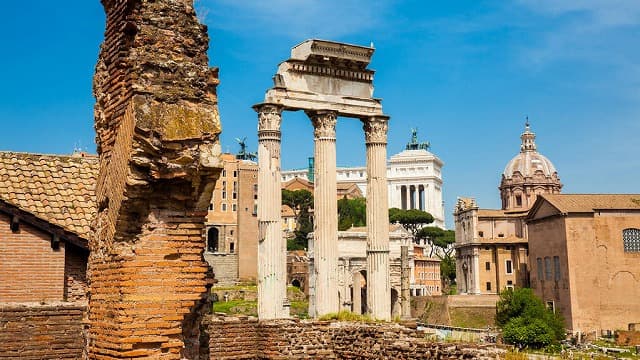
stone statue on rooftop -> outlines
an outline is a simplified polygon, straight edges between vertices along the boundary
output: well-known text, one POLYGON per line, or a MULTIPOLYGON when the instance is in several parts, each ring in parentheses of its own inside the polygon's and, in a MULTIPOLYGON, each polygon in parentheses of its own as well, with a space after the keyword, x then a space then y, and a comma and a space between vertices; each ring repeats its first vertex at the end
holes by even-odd
POLYGON ((236 159, 243 160, 248 160, 255 161, 257 158, 257 153, 255 153, 247 152, 246 137, 242 138, 243 139, 238 138, 234 139, 239 143, 240 147, 240 152, 236 155, 236 159))

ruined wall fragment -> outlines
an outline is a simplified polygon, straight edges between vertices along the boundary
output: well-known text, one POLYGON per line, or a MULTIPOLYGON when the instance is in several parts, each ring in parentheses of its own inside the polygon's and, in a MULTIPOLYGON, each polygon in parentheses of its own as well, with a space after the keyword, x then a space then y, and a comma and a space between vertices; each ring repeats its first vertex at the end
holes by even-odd
POLYGON ((206 351, 200 352, 200 317, 207 305, 208 287, 211 280, 207 275, 208 268, 202 256, 204 250, 203 231, 205 219, 213 188, 221 167, 218 162, 220 125, 216 98, 217 70, 208 68, 206 27, 198 22, 191 0, 103 0, 107 24, 94 79, 96 141, 100 158, 100 172, 97 187, 98 215, 94 224, 95 235, 90 244, 89 276, 90 284, 88 355, 89 359, 152 358, 157 359, 206 358, 206 351))

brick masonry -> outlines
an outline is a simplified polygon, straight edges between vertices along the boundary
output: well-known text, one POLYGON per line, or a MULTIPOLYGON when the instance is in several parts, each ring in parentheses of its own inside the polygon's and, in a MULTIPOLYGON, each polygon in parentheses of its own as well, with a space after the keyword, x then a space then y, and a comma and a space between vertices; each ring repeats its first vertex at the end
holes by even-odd
POLYGON ((91 253, 88 272, 90 281, 88 359, 198 359, 209 356, 207 342, 200 342, 200 321, 203 311, 209 309, 208 299, 211 282, 207 265, 203 258, 204 244, 203 238, 205 218, 216 179, 220 172, 218 135, 220 131, 216 91, 217 71, 208 68, 206 27, 198 22, 192 1, 160 0, 102 0, 108 22, 94 78, 95 120, 100 167, 96 190, 98 214, 94 223, 95 236, 90 242, 91 253))
POLYGON ((14 232, 10 228, 10 217, 0 212, 0 276, 0 302, 29 302, 75 300, 85 300, 86 281, 82 268, 86 266, 87 256, 85 251, 69 243, 62 242, 56 250, 51 247, 51 235, 25 222, 20 223, 19 230, 14 232))
POLYGON ((235 359, 419 359, 497 359, 506 352, 505 348, 493 346, 458 343, 437 343, 426 340, 423 333, 397 324, 373 324, 284 320, 265 322, 258 322, 256 318, 213 317, 208 320, 210 339, 210 359, 220 360, 235 359))
POLYGON ((44 305, 38 305, 34 304, 26 305, 4 304, 0 303, 0 359, 43 360, 53 359, 74 360, 82 359, 84 341, 83 334, 83 315, 86 309, 84 306, 64 304, 44 305))
POLYGON ((205 259, 212 268, 218 285, 230 285, 238 283, 238 254, 233 254, 205 253, 205 259))

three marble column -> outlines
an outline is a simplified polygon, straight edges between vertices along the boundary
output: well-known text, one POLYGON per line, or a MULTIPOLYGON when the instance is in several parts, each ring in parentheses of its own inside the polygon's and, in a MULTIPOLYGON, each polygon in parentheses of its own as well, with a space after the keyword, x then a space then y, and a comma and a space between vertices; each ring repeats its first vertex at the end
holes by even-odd
MULTIPOLYGON (((258 156, 259 163, 258 208, 259 234, 258 264, 258 317, 263 320, 289 317, 289 309, 286 294, 286 242, 283 236, 280 213, 281 205, 280 142, 281 106, 261 103, 253 108, 259 113, 258 136, 259 143, 258 156)), ((314 127, 314 154, 315 158, 314 181, 314 239, 313 243, 314 265, 315 313, 316 317, 331 313, 337 313, 340 309, 337 274, 338 246, 338 235, 336 157, 336 141, 335 130, 338 113, 334 111, 306 111, 314 127)), ((367 198, 367 306, 373 319, 391 320, 391 296, 389 266, 389 247, 388 198, 386 172, 387 116, 374 116, 363 119, 367 152, 368 193, 367 198)))

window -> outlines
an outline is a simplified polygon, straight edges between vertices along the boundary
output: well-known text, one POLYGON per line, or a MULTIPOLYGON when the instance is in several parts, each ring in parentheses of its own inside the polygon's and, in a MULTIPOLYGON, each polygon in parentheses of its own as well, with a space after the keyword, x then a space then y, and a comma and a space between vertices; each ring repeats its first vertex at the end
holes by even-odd
POLYGON ((238 172, 234 170, 233 173, 233 177, 236 178, 238 173, 238 172))
POLYGON ((499 233, 498 236, 499 238, 503 238, 504 236, 504 234, 503 233, 499 233))
POLYGON ((506 274, 512 274, 513 272, 512 264, 512 260, 507 260, 505 261, 506 267, 506 274))
POLYGON ((483 237, 484 235, 483 231, 479 231, 478 233, 479 237, 483 237))
POLYGON ((235 200, 237 199, 237 194, 238 193, 234 192, 232 194, 232 199, 235 200))
POLYGON ((230 253, 234 253, 235 247, 233 242, 230 243, 230 247, 229 249, 230 253))
POLYGON ((522 206, 522 196, 520 195, 516 195, 516 206, 518 206, 518 207, 522 206))
POLYGON ((538 280, 542 281, 543 279, 543 267, 542 258, 538 258, 536 259, 537 271, 537 276, 538 280))
POLYGON ((509 280, 507 282, 506 288, 509 289, 514 289, 513 281, 509 280))
POLYGON ((551 275, 552 271, 551 266, 551 260, 549 257, 545 257, 544 260, 545 276, 545 280, 551 280, 551 275))
POLYGON ((207 251, 212 252, 218 252, 219 238, 219 230, 214 227, 213 227, 208 230, 207 239, 207 251))
POLYGON ((222 177, 226 177, 226 169, 223 169, 222 172, 222 177))
POLYGON ((623 230, 623 240, 624 252, 640 252, 640 229, 634 228, 631 228, 623 230))
POLYGON ((225 203, 224 202, 221 206, 221 211, 226 212, 227 210, 227 204, 225 203))
POLYGON ((490 262, 485 262, 485 269, 488 271, 492 270, 491 269, 490 262))
POLYGON ((546 308, 551 311, 555 313, 555 305, 554 301, 546 301, 546 308))
POLYGON ((237 205, 238 204, 234 203, 232 205, 232 210, 233 212, 237 211, 237 205))
POLYGON ((211 202, 209 205, 209 210, 212 210, 210 211, 214 210, 214 206, 211 202))
POLYGON ((555 281, 559 281, 561 279, 560 268, 560 261, 558 256, 554 256, 553 258, 554 266, 554 279, 555 281))
POLYGON ((486 291, 491 291, 491 282, 486 282, 486 291))
POLYGON ((257 204, 254 204, 253 211, 252 215, 257 215, 257 208, 258 208, 257 204))

